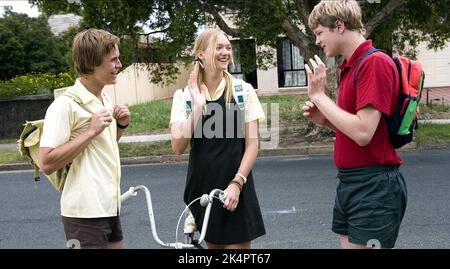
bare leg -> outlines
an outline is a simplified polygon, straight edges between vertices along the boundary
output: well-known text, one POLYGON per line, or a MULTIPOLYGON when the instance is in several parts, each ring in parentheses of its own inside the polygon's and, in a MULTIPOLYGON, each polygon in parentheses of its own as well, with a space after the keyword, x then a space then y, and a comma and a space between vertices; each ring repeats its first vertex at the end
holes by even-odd
POLYGON ((251 241, 235 244, 216 244, 210 243, 205 241, 208 248, 209 249, 250 249, 251 247, 251 241))
POLYGON ((355 244, 348 241, 348 236, 340 235, 340 240, 341 248, 344 249, 367 249, 369 248, 365 245, 355 244))
POLYGON ((116 242, 108 242, 106 248, 109 249, 123 249, 123 241, 120 241, 116 242))

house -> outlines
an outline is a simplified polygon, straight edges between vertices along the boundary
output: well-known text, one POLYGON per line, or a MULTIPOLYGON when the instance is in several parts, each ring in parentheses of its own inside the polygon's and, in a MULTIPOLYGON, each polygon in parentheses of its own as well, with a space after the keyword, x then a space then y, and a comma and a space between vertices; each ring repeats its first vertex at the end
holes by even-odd
POLYGON ((427 104, 434 102, 450 105, 450 42, 448 42, 444 48, 439 50, 428 49, 426 44, 424 43, 419 44, 418 49, 418 55, 417 59, 423 64, 423 69, 426 75, 424 85, 424 89, 421 101, 427 104))
MULTIPOLYGON (((305 68, 305 61, 301 55, 299 49, 295 46, 287 39, 282 39, 280 47, 273 51, 277 61, 277 65, 271 69, 265 70, 256 69, 246 74, 242 73, 238 63, 234 69, 230 67, 229 71, 236 77, 243 79, 252 84, 254 88, 259 90, 257 94, 279 94, 285 92, 304 94, 307 88, 307 82, 305 68)), ((438 102, 442 104, 450 104, 450 43, 449 41, 443 49, 435 50, 427 48, 426 43, 422 43, 416 48, 418 52, 417 56, 417 60, 421 62, 426 75, 424 83, 424 87, 421 102, 428 104, 432 102, 438 102)), ((250 40, 245 40, 245 44, 255 44, 250 40)), ((233 40, 232 43, 243 42, 239 40, 233 40)), ((261 48, 256 47, 255 51, 261 48)))
POLYGON ((72 27, 78 27, 82 17, 74 14, 63 14, 59 15, 52 15, 48 18, 48 22, 51 29, 54 35, 59 35, 67 30, 72 27))

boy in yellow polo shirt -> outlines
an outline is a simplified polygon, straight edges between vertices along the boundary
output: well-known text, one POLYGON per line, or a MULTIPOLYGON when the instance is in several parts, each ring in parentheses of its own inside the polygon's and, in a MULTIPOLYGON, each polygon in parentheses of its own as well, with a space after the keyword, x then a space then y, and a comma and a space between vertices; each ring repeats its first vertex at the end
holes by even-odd
POLYGON ((127 107, 122 105, 114 105, 106 94, 102 92, 105 85, 116 84, 117 73, 122 66, 119 57, 119 38, 111 33, 97 29, 87 29, 77 34, 73 41, 73 61, 79 77, 71 88, 66 91, 77 98, 77 103, 73 98, 66 96, 59 97, 49 106, 45 118, 44 130, 40 141, 40 166, 45 173, 49 174, 72 162, 61 197, 61 212, 66 238, 72 242, 79 242, 81 248, 122 248, 122 231, 119 217, 120 203, 120 182, 121 170, 118 146, 117 142, 130 122, 130 113, 127 107))

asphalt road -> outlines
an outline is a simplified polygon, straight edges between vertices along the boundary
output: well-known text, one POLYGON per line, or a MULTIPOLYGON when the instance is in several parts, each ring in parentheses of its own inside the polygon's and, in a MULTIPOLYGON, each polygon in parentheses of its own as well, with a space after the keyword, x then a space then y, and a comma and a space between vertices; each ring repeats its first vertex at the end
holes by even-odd
MULTIPOLYGON (((271 248, 310 249, 326 249, 339 248, 338 238, 330 229, 336 183, 336 171, 330 156, 299 157, 259 159, 254 167, 255 182, 264 218, 267 234, 253 242, 253 247, 259 249, 271 248)), ((431 150, 429 151, 407 152, 400 153, 405 162, 401 169, 407 182, 409 198, 407 210, 395 248, 450 248, 450 150, 431 150)), ((59 214, 59 195, 44 178, 35 187, 31 170, 21 172, 0 172, 0 248, 27 249, 46 248, 64 248, 66 243, 59 214)), ((158 234, 164 242, 174 242, 177 222, 184 207, 182 200, 187 164, 174 164, 124 166, 123 170, 122 191, 126 191, 128 187, 142 184, 147 186, 151 192, 158 234)), ((160 249, 151 236, 144 193, 140 194, 123 205, 122 220, 126 248, 160 249)))

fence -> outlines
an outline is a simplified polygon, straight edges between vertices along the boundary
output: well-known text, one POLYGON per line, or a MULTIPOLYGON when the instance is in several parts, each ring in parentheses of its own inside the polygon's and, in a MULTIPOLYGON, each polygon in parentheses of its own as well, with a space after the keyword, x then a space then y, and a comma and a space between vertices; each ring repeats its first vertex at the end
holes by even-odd
POLYGON ((27 121, 36 120, 44 118, 47 109, 53 100, 53 95, 39 95, 35 96, 30 96, 18 97, 10 99, 0 100, 0 110, 1 114, 0 119, 0 139, 18 138, 23 128, 23 124, 27 121))
POLYGON ((438 103, 444 105, 450 105, 450 87, 436 87, 434 88, 424 88, 422 94, 421 103, 428 105, 430 105, 434 103, 438 103))

